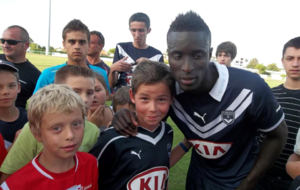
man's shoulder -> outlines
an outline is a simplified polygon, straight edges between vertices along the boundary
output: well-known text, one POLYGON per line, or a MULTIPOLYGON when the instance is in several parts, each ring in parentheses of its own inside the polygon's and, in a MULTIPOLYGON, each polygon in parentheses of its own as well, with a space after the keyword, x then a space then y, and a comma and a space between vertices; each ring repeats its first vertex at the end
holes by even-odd
POLYGON ((116 45, 118 46, 124 47, 133 46, 132 43, 133 42, 121 42, 116 45))
POLYGON ((160 54, 162 54, 162 52, 161 51, 157 49, 152 46, 149 46, 148 49, 154 52, 156 52, 160 54))
POLYGON ((271 88, 272 90, 273 91, 284 90, 285 88, 284 89, 283 84, 281 84, 275 87, 271 88))
POLYGON ((104 72, 106 76, 107 75, 104 69, 101 68, 93 65, 89 65, 91 69, 95 71, 96 72, 97 72, 102 75, 103 75, 104 72))

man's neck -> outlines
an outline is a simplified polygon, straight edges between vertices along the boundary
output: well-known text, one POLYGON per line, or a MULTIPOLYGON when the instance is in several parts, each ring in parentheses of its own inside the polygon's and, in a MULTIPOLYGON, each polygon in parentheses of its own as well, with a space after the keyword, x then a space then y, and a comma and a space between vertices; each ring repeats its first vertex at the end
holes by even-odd
POLYGON ((47 154, 47 153, 45 150, 40 156, 38 159, 38 162, 47 170, 54 173, 62 173, 67 171, 71 169, 75 166, 75 161, 74 157, 68 158, 59 158, 55 156, 52 155, 54 154, 47 154))
POLYGON ((95 56, 87 56, 87 59, 90 64, 94 65, 101 62, 101 60, 99 56, 99 55, 95 56))
POLYGON ((137 44, 134 42, 133 41, 133 46, 138 49, 147 49, 149 47, 146 43, 144 44, 140 44, 142 45, 137 44))
POLYGON ((300 80, 290 79, 292 78, 287 77, 286 80, 285 84, 284 82, 284 87, 291 90, 300 90, 300 80))
POLYGON ((68 58, 67 65, 75 65, 83 67, 88 68, 87 63, 86 65, 86 60, 84 60, 76 62, 69 59, 68 58))
POLYGON ((11 62, 16 64, 26 62, 27 60, 25 56, 24 54, 24 56, 14 57, 10 57, 6 56, 7 61, 11 62))
POLYGON ((17 108, 13 105, 14 106, 11 106, 7 108, 0 108, 0 120, 7 122, 12 122, 18 119, 19 115, 19 109, 17 108))

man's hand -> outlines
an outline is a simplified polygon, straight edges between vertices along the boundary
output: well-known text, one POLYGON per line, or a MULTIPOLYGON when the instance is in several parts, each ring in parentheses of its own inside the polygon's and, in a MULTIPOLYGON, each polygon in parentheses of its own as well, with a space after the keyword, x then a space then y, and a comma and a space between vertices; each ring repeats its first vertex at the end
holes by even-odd
POLYGON ((111 72, 115 72, 113 71, 120 72, 128 72, 132 70, 132 65, 124 61, 129 57, 127 56, 123 58, 111 65, 110 70, 111 68, 111 72))
POLYGON ((128 137, 129 135, 132 136, 136 135, 137 133, 138 122, 137 121, 136 113, 127 109, 122 109, 115 113, 115 114, 112 120, 112 124, 115 129, 121 134, 128 137))
POLYGON ((104 114, 105 106, 103 105, 99 105, 97 109, 92 113, 91 110, 88 111, 87 118, 88 121, 93 123, 98 127, 100 127, 102 124, 104 118, 104 114))

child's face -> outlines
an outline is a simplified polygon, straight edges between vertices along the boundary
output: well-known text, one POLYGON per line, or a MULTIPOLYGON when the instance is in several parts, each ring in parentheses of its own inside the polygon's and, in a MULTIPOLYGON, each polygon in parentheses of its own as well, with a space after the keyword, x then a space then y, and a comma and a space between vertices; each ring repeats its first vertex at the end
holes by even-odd
POLYGON ((0 107, 5 108, 3 107, 7 107, 14 106, 17 96, 20 91, 20 84, 17 80, 15 76, 11 73, 7 71, 0 71, 0 107))
POLYGON ((128 103, 127 104, 123 104, 123 105, 120 104, 116 105, 116 112, 120 110, 125 108, 126 109, 133 111, 135 111, 135 107, 132 105, 128 103))
POLYGON ((93 101, 94 97, 94 81, 92 78, 88 78, 79 76, 80 77, 74 76, 69 76, 67 79, 65 84, 70 87, 78 94, 79 94, 83 101, 84 101, 86 109, 86 114, 93 101))
POLYGON ((70 158, 73 157, 80 146, 83 138, 84 132, 84 119, 82 115, 82 111, 79 109, 75 109, 70 113, 49 113, 44 115, 42 119, 41 124, 40 133, 34 135, 38 141, 43 143, 44 149, 44 153, 47 158, 52 158, 53 160, 70 158))
POLYGON ((132 102, 135 103, 135 106, 137 114, 139 125, 149 129, 153 129, 156 128, 159 123, 166 115, 172 102, 172 99, 170 91, 168 86, 161 82, 158 83, 149 85, 142 84, 140 85, 139 86, 135 95, 133 97, 133 93, 130 89, 130 94, 132 102))
POLYGON ((94 99, 90 108, 92 110, 90 111, 95 111, 98 107, 100 105, 104 105, 106 100, 107 93, 108 93, 106 89, 103 86, 101 82, 96 79, 95 82, 95 86, 94 99))

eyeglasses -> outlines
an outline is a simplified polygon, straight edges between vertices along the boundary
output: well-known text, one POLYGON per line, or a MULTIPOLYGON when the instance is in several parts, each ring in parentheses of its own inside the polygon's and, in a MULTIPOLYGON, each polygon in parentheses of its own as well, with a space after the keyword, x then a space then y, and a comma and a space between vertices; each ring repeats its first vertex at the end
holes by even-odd
POLYGON ((12 40, 0 39, 1 40, 1 44, 5 44, 6 41, 9 45, 15 45, 21 42, 27 42, 25 41, 12 40))

